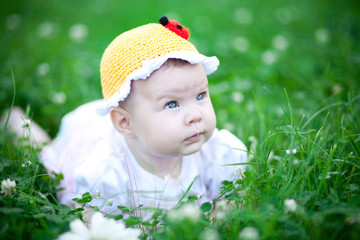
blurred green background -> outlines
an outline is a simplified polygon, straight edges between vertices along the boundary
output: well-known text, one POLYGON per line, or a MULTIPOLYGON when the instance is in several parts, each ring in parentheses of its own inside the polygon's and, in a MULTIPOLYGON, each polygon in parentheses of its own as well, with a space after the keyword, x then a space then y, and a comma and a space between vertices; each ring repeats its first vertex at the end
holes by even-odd
MULTIPOLYGON (((191 31, 190 41, 194 43, 200 52, 209 56, 216 55, 220 61, 220 68, 209 77, 210 91, 218 122, 218 128, 227 128, 242 139, 249 150, 249 161, 255 164, 248 168, 243 182, 235 187, 233 196, 240 207, 230 210, 225 222, 215 222, 215 229, 225 238, 237 238, 241 229, 247 225, 257 227, 262 238, 321 239, 356 238, 359 234, 359 161, 360 121, 359 117, 360 83, 360 5, 358 0, 220 0, 153 1, 93 0, 0 0, 0 114, 14 103, 30 111, 30 117, 39 123, 52 137, 56 136, 63 115, 82 104, 102 97, 100 83, 99 65, 102 54, 108 44, 122 32, 147 23, 156 22, 164 15, 177 20, 191 31), (293 215, 283 211, 283 202, 293 197, 299 205, 299 212, 293 215)), ((3 141, 0 165, 2 177, 16 180, 18 193, 13 197, 1 196, 3 221, 0 234, 18 239, 28 238, 41 239, 57 236, 64 231, 73 217, 64 206, 54 204, 55 183, 40 171, 36 152, 29 146, 3 141), (23 168, 31 160, 33 164, 23 168)), ((170 236, 196 237, 208 224, 197 225, 181 222, 156 230, 155 237, 170 236)))
POLYGON ((287 113, 287 104, 285 88, 293 107, 296 119, 307 118, 323 107, 339 101, 346 101, 359 95, 360 51, 360 6, 358 1, 342 0, 305 0, 301 1, 279 0, 262 1, 258 0, 201 0, 171 1, 160 0, 146 1, 134 0, 130 1, 114 0, 65 0, 61 1, 49 0, 2 0, 0 6, 0 74, 0 101, 1 111, 11 106, 14 93, 13 78, 16 86, 15 104, 24 107, 30 106, 31 117, 46 129, 51 135, 55 136, 63 115, 81 104, 101 97, 99 70, 99 63, 104 49, 119 34, 134 27, 156 21, 164 15, 177 20, 191 31, 190 41, 194 43, 200 52, 209 56, 216 55, 222 64, 217 72, 209 76, 212 98, 217 115, 219 128, 227 128, 243 138, 264 134, 264 130, 277 126, 287 113))

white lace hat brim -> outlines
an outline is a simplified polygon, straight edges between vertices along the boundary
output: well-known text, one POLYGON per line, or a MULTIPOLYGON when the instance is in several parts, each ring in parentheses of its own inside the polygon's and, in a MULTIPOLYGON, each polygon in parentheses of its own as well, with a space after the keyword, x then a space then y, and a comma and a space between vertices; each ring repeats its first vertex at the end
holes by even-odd
POLYGON ((219 61, 217 57, 208 57, 196 52, 186 51, 177 51, 158 57, 148 60, 144 60, 141 68, 135 70, 130 74, 129 74, 120 90, 114 94, 97 110, 100 115, 105 115, 109 112, 112 107, 117 107, 119 102, 124 100, 129 94, 131 89, 131 80, 147 79, 154 71, 159 69, 168 59, 181 59, 187 61, 192 64, 202 64, 204 68, 207 75, 208 75, 216 71, 219 65, 219 61))

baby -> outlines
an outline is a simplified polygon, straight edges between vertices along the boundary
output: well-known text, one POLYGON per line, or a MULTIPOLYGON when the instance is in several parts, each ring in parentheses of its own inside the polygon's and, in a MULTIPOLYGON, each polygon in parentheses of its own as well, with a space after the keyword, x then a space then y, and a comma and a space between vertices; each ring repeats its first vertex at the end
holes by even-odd
POLYGON ((210 98, 207 75, 215 71, 220 63, 216 57, 207 57, 199 53, 193 45, 187 40, 189 36, 188 30, 173 20, 162 17, 159 24, 147 24, 119 35, 106 49, 101 60, 101 78, 104 100, 95 101, 81 106, 63 118, 59 134, 55 140, 42 151, 41 160, 50 171, 63 174, 64 178, 61 184, 64 190, 59 193, 58 198, 61 203, 72 204, 72 199, 88 192, 94 197, 90 205, 99 207, 100 211, 114 214, 119 212, 117 206, 158 208, 167 209, 174 207, 185 196, 198 196, 199 204, 217 199, 222 181, 236 179, 236 171, 244 170, 244 165, 233 165, 246 162, 246 148, 242 142, 228 131, 216 129, 216 118, 210 98))

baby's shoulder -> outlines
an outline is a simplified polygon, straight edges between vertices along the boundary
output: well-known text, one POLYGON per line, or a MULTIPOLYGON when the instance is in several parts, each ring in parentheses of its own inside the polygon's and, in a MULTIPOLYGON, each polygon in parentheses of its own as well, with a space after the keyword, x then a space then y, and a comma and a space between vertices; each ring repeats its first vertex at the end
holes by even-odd
POLYGON ((103 105, 104 100, 96 100, 84 104, 79 106, 65 115, 62 119, 62 124, 66 123, 77 122, 88 122, 90 118, 91 119, 96 120, 106 119, 106 117, 102 116, 97 113, 98 109, 103 105))
POLYGON ((215 129, 215 130, 212 136, 203 146, 201 150, 201 154, 204 158, 208 160, 226 164, 227 163, 246 162, 247 154, 247 149, 244 143, 237 137, 227 130, 223 129, 221 130, 215 129))
POLYGON ((237 149, 245 151, 247 149, 243 142, 237 137, 226 129, 222 129, 222 130, 215 129, 213 134, 211 138, 209 139, 207 143, 203 144, 208 148, 212 147, 217 149, 220 148, 224 148, 237 149))
POLYGON ((96 111, 103 101, 99 100, 82 105, 64 116, 61 122, 60 130, 57 136, 57 142, 61 143, 57 149, 61 152, 70 150, 78 157, 77 152, 82 154, 80 156, 84 156, 88 157, 86 153, 92 152, 96 143, 102 140, 107 140, 111 143, 115 131, 113 127, 109 115, 103 116, 98 115, 96 111))
POLYGON ((113 146, 107 141, 102 140, 92 149, 92 153, 87 160, 82 163, 76 170, 74 174, 76 183, 82 185, 86 186, 103 185, 109 187, 113 185, 116 185, 122 182, 123 183, 128 181, 128 175, 126 171, 126 158, 127 154, 123 151, 121 151, 122 147, 118 145, 116 150, 114 146, 113 146))

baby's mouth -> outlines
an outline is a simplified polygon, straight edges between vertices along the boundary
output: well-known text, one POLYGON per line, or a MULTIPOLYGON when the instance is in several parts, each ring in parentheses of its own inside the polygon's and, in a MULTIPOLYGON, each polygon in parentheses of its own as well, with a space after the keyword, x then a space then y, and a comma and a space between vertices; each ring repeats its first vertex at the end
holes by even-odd
POLYGON ((199 132, 195 134, 190 137, 186 138, 185 141, 186 142, 190 143, 198 141, 203 133, 199 132))

